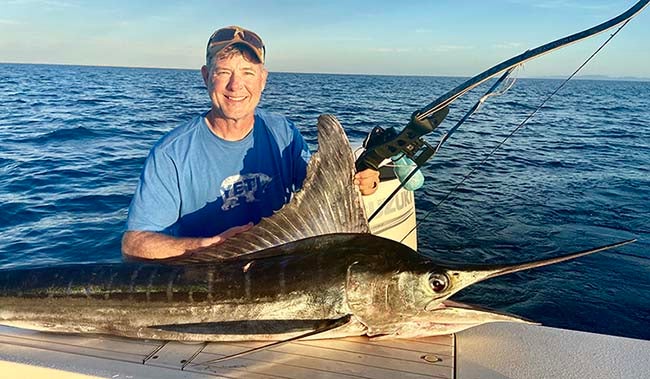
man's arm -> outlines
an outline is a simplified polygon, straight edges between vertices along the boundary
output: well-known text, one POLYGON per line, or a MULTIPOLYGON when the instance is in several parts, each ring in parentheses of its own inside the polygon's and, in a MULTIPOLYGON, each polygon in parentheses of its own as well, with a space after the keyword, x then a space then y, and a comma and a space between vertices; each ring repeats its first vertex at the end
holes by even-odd
POLYGON ((222 243, 228 238, 252 228, 252 223, 231 228, 220 234, 209 238, 181 238, 169 236, 162 233, 146 231, 128 231, 124 233, 122 240, 122 252, 125 257, 140 259, 160 259, 176 257, 180 256, 190 251, 209 246, 222 243))

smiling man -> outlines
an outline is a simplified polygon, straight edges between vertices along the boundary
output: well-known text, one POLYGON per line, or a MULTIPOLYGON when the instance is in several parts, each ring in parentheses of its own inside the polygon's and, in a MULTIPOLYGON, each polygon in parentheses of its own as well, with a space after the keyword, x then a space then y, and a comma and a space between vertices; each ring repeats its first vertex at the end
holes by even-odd
MULTIPOLYGON (((201 71, 212 104, 210 110, 180 125, 161 138, 152 149, 146 161, 129 210, 127 229, 122 240, 122 252, 128 258, 159 259, 179 256, 191 250, 219 243, 269 216, 289 201, 293 192, 300 188, 305 177, 309 154, 308 147, 294 124, 283 116, 257 108, 269 74, 264 66, 265 48, 260 36, 236 25, 216 30, 210 38, 207 45, 206 62, 201 71)), ((362 193, 367 195, 375 191, 379 179, 377 171, 367 170, 357 174, 355 181, 362 193)))

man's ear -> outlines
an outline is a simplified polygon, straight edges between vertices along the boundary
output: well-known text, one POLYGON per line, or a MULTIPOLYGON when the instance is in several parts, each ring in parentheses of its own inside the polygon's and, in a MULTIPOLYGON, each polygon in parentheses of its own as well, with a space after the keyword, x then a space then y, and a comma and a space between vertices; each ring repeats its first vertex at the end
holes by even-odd
POLYGON ((209 70, 207 66, 205 65, 204 64, 201 68, 201 72, 203 79, 204 83, 208 88, 208 78, 209 70))
POLYGON ((264 91, 265 87, 267 82, 268 72, 266 68, 263 68, 262 72, 263 80, 262 87, 262 91, 264 91))

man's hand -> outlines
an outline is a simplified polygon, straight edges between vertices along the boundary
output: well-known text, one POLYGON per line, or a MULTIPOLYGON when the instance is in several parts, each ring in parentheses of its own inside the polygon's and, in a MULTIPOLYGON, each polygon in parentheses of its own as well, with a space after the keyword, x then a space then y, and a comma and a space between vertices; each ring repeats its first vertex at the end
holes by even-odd
POLYGON ((354 180, 354 184, 357 185, 360 191, 364 196, 373 194, 377 190, 379 183, 379 171, 368 168, 355 174, 354 180))
POLYGON ((229 238, 248 230, 253 226, 252 222, 245 225, 233 227, 213 237, 201 239, 200 247, 205 247, 213 245, 222 243, 229 238))

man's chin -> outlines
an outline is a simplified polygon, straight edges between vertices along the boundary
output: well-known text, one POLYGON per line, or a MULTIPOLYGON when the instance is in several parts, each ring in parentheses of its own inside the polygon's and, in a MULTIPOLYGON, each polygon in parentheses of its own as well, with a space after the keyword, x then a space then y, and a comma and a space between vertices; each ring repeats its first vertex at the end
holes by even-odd
POLYGON ((254 119, 254 111, 247 111, 227 110, 223 110, 223 108, 221 113, 220 111, 220 116, 225 119, 231 121, 239 122, 254 119))

